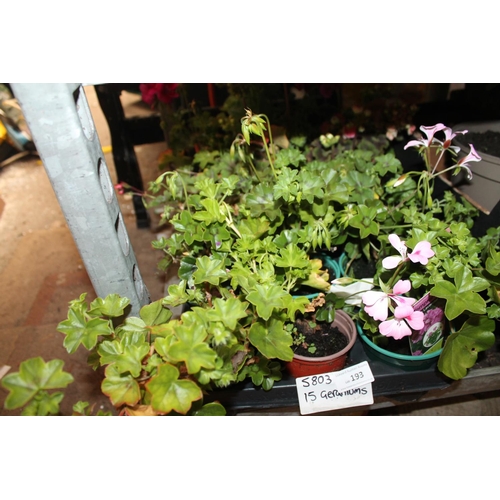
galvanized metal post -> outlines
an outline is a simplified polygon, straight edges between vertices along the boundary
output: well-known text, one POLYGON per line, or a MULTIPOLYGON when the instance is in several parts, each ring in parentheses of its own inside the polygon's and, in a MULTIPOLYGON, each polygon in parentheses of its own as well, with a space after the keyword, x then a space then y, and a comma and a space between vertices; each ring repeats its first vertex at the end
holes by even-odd
POLYGON ((103 297, 114 292, 130 299, 133 314, 137 314, 142 306, 150 302, 149 292, 142 279, 119 206, 82 84, 18 84, 10 84, 21 107, 34 141, 80 254, 97 295, 103 297))

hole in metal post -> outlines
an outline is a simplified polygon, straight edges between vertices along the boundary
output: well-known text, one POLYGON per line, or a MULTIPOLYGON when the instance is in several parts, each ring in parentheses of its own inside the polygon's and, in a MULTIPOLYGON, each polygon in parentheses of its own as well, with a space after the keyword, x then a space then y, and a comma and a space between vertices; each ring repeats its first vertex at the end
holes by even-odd
POLYGON ((75 100, 76 108, 77 113, 85 136, 89 141, 92 140, 95 132, 95 127, 90 109, 82 86, 80 86, 73 94, 75 100))
POLYGON ((106 202, 110 204, 113 200, 113 187, 112 183, 107 166, 103 158, 99 158, 98 162, 98 166, 97 166, 100 183, 106 202))
POLYGON ((115 223, 115 227, 120 245, 124 255, 128 255, 130 250, 130 244, 127 232, 123 220, 121 213, 119 213, 115 223))
POLYGON ((144 283, 140 274, 139 268, 135 265, 134 264, 133 271, 133 278, 137 294, 141 300, 144 294, 144 283))

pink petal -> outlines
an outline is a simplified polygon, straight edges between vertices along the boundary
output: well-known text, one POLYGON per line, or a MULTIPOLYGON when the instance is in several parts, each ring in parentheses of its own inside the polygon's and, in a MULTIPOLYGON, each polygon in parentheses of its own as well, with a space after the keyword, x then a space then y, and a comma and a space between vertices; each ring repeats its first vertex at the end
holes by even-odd
POLYGON ((428 264, 428 259, 434 256, 435 252, 431 248, 430 242, 426 241, 420 241, 415 247, 412 253, 411 252, 408 256, 411 261, 415 263, 419 262, 424 265, 428 264))
POLYGON ((410 316, 405 318, 408 323, 412 329, 418 331, 424 328, 424 313, 421 311, 414 311, 410 316))
POLYGON ((436 133, 447 128, 444 124, 440 123, 433 126, 421 126, 419 129, 425 133, 428 139, 428 145, 430 144, 435 134, 436 133))
POLYGON ((404 151, 405 150, 410 147, 418 147, 427 145, 422 141, 416 140, 411 140, 413 141, 409 141, 404 147, 404 151))
POLYGON ((403 259, 402 257, 398 256, 389 256, 391 257, 387 257, 382 260, 382 266, 386 269, 390 270, 396 268, 403 259))
POLYGON ((411 284, 410 280, 399 280, 394 286, 393 290, 393 294, 398 295, 400 295, 406 293, 410 290, 411 290, 411 284))
POLYGON ((392 337, 397 340, 407 336, 411 335, 412 331, 408 326, 405 321, 400 321, 396 319, 391 320, 382 322, 379 326, 379 330, 381 334, 387 337, 392 337))
POLYGON ((414 312, 413 306, 412 308, 411 305, 399 305, 395 308, 394 313, 394 315, 396 319, 401 320, 399 319, 404 319, 411 316, 414 312))
POLYGON ((389 234, 388 239, 391 244, 400 254, 404 259, 406 257, 407 249, 405 242, 400 239, 398 235, 394 234, 389 234))
POLYGON ((385 293, 381 292, 367 292, 362 295, 362 300, 365 305, 365 312, 369 315, 374 319, 379 321, 383 321, 387 319, 388 314, 389 298, 385 293))
POLYGON ((391 299, 399 306, 409 306, 413 305, 416 301, 416 299, 414 298, 399 296, 391 296, 391 299))
POLYGON ((461 159, 457 162, 458 165, 465 166, 468 162, 473 161, 481 161, 481 157, 479 155, 475 150, 472 144, 469 144, 471 151, 468 155, 461 159))

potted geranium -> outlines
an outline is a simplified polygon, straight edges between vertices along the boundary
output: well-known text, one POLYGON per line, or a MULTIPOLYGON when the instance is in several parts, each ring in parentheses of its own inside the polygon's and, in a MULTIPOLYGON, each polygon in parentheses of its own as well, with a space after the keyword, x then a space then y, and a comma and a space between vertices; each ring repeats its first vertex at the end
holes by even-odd
MULTIPOLYGON (((160 266, 178 265, 179 283, 170 286, 166 297, 142 309, 140 318, 126 318, 124 298, 109 297, 87 305, 83 297, 71 303, 68 319, 60 324, 69 351, 82 344, 92 352, 95 365, 106 366, 103 389, 126 414, 222 412, 219 406, 202 407, 203 392, 248 379, 268 390, 281 378, 281 363, 292 361, 297 337, 292 329, 296 318, 305 315, 311 303, 311 291, 326 293, 331 321, 340 308, 356 316, 362 331, 380 336, 379 321, 386 322, 383 332, 403 337, 403 322, 418 329, 420 315, 410 311, 417 297, 397 298, 409 292, 424 296, 428 293, 445 301, 445 315, 458 326, 448 338, 438 367, 453 379, 465 375, 464 368, 473 365, 475 354, 491 345, 493 322, 485 316, 496 317, 498 312, 495 277, 500 267, 497 229, 478 241, 469 235, 476 209, 446 193, 442 201, 431 197, 437 172, 430 163, 424 171, 404 172, 401 164, 389 150, 386 137, 344 139, 328 134, 309 144, 304 138, 293 138, 282 148, 274 144, 268 117, 248 112, 242 119, 242 132, 228 152, 199 152, 192 165, 174 172, 166 172, 150 185, 150 203, 164 205, 164 220, 173 226, 173 234, 152 244, 165 253, 160 266), (328 273, 324 252, 341 262, 342 273, 328 273), (455 353, 455 346, 466 340, 466 360, 455 353), (169 308, 184 305, 182 316, 172 319, 169 308), (393 321, 379 305, 389 303, 387 309, 397 313, 393 321), (458 322, 467 311, 473 315, 462 324, 458 322), (360 264, 371 264, 370 271, 359 271, 360 264), (343 287, 341 297, 336 297, 338 284, 343 287), (482 297, 488 291, 491 304, 482 297), (398 310, 390 302, 406 307, 398 310)), ((428 138, 412 143, 426 152, 431 146, 443 154, 451 151, 452 131, 442 126, 423 129, 428 138), (445 141, 436 141, 436 132, 445 133, 445 141)), ((27 370, 2 381, 13 390, 27 370)), ((452 168, 465 168, 474 155, 473 148, 470 156, 457 162, 452 168)), ((42 380, 47 365, 39 365, 42 380)))
POLYGON ((368 281, 352 270, 346 277, 335 283, 333 289, 347 293, 343 286, 353 287, 351 298, 357 297, 357 316, 362 337, 380 352, 404 361, 425 359, 439 355, 438 368, 451 379, 461 379, 476 362, 478 352, 488 349, 494 342, 495 319, 499 317, 499 285, 500 256, 498 244, 500 232, 498 228, 491 228, 485 236, 477 238, 470 233, 477 211, 466 200, 459 200, 448 191, 440 201, 432 196, 435 180, 440 173, 436 168, 441 156, 448 154, 452 161, 446 170, 456 172, 463 170, 470 174, 468 163, 481 160, 473 145, 469 145, 470 153, 457 156, 459 149, 451 143, 457 133, 464 134, 468 131, 454 132, 442 123, 432 127, 420 127, 426 137, 410 141, 405 148, 417 147, 424 158, 426 167, 422 171, 406 172, 394 184, 404 185, 409 179, 416 178, 416 188, 412 195, 394 207, 386 208, 397 216, 391 218, 399 223, 385 228, 391 230, 390 234, 380 230, 374 248, 375 268, 368 281), (391 354, 399 345, 406 348, 406 354, 391 354), (441 337, 445 323, 450 332, 446 340, 441 337))

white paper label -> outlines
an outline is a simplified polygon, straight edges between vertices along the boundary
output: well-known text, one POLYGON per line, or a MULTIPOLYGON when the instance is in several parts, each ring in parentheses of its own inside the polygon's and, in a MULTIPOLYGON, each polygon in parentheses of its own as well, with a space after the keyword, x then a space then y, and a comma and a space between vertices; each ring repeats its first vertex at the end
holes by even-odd
POLYGON ((339 409, 373 404, 372 382, 374 378, 366 361, 357 365, 353 366, 341 371, 297 378, 296 383, 301 414, 305 415, 314 413, 339 409), (356 377, 360 372, 364 375, 356 377))
POLYGON ((363 362, 340 371, 331 373, 334 377, 335 383, 338 390, 344 390, 365 385, 374 381, 374 377, 367 362, 363 360, 363 362))

